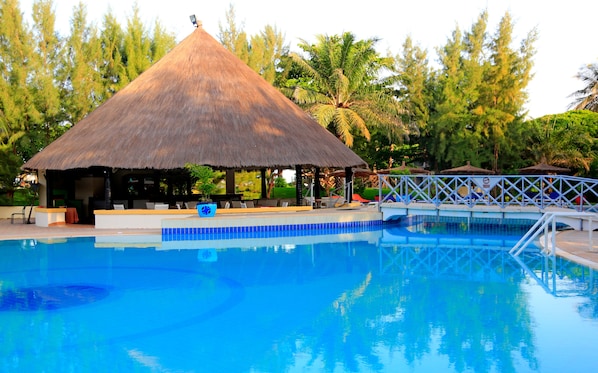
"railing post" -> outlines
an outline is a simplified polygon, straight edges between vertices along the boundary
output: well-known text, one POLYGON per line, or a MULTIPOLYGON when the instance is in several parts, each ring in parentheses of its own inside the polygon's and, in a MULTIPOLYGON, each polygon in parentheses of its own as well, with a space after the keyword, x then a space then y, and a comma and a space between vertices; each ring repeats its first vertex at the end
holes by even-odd
POLYGON ((581 183, 579 199, 579 210, 581 213, 584 209, 584 192, 585 194, 584 187, 584 183, 581 183))
POLYGON ((552 217, 552 229, 551 242, 552 240, 551 254, 554 256, 556 253, 556 220, 554 214, 552 217))
POLYGON ((590 216, 588 224, 589 226, 589 251, 592 252, 593 252, 593 220, 590 216))
POLYGON ((386 176, 378 174, 379 179, 379 183, 378 204, 377 203, 378 211, 381 211, 382 194, 383 184, 386 183, 386 176))
POLYGON ((550 224, 550 217, 544 226, 544 246, 545 248, 548 247, 548 224, 550 224))

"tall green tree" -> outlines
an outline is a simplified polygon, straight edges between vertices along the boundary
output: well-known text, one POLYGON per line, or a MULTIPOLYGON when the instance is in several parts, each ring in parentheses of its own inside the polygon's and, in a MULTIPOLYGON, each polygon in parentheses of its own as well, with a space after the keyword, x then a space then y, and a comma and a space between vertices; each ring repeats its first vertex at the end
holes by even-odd
POLYGON ((491 154, 492 164, 492 169, 497 171, 499 167, 499 157, 501 149, 508 146, 508 129, 517 122, 521 123, 522 119, 525 114, 524 105, 527 99, 527 94, 525 90, 531 78, 532 58, 535 52, 533 45, 537 37, 536 31, 532 30, 522 42, 519 50, 512 48, 513 21, 510 14, 506 13, 501 20, 496 33, 490 40, 489 47, 490 57, 484 71, 483 84, 480 85, 480 96, 474 108, 476 130, 481 133, 483 140, 483 148, 491 154))
POLYGON ((160 22, 155 21, 152 32, 143 24, 139 16, 139 9, 136 3, 133 7, 133 14, 127 21, 127 27, 124 31, 116 17, 111 11, 104 16, 103 26, 100 36, 103 54, 99 63, 104 89, 104 100, 109 98, 161 58, 176 45, 175 36, 164 29, 160 22))
POLYGON ((33 22, 33 39, 34 53, 31 61, 34 71, 29 82, 35 101, 35 105, 40 114, 39 121, 31 121, 26 124, 26 133, 19 141, 19 153, 23 159, 29 159, 38 151, 46 146, 57 137, 63 133, 64 127, 60 125, 63 119, 63 113, 61 109, 60 92, 56 83, 58 76, 58 62, 64 46, 55 29, 55 17, 52 0, 39 0, 34 2, 32 14, 33 22))
POLYGON ((445 46, 437 50, 441 68, 437 76, 436 87, 437 93, 433 105, 433 114, 426 132, 428 140, 427 145, 433 167, 437 170, 463 164, 467 159, 475 163, 478 158, 479 141, 471 131, 471 115, 468 107, 477 94, 475 87, 467 86, 465 69, 463 67, 463 55, 466 51, 461 30, 456 28, 445 46))
POLYGON ((525 90, 531 78, 532 59, 535 52, 533 46, 536 39, 536 29, 529 32, 518 49, 512 47, 513 23, 509 12, 502 18, 495 35, 490 36, 487 32, 487 12, 482 12, 469 31, 462 36, 458 28, 444 47, 438 50, 441 66, 438 76, 434 108, 426 138, 431 159, 437 168, 455 167, 469 161, 478 166, 489 167, 497 170, 510 162, 517 155, 515 143, 518 139, 512 135, 521 123, 525 114, 523 106, 527 98, 525 90), (501 152, 507 154, 501 162, 501 152))
POLYGON ((570 95, 575 99, 569 106, 575 110, 588 110, 598 112, 598 63, 593 63, 582 67, 576 76, 586 86, 570 95))
MULTIPOLYGON (((425 139, 425 135, 428 129, 427 127, 430 120, 431 112, 431 108, 434 96, 434 74, 429 65, 427 51, 414 44, 410 36, 405 39, 402 48, 402 53, 396 57, 396 68, 398 76, 398 82, 397 97, 405 108, 405 114, 408 118, 408 122, 413 124, 417 130, 419 136, 425 139)), ((416 161, 421 162, 425 162, 425 157, 419 144, 411 135, 409 141, 415 145, 407 147, 397 145, 390 143, 388 147, 391 154, 395 154, 399 150, 403 151, 407 149, 410 150, 407 155, 402 152, 402 157, 408 157, 410 162, 416 161)), ((389 164, 383 167, 393 167, 393 161, 399 161, 403 160, 394 156, 388 160, 389 164)))
POLYGON ((122 83, 126 84, 136 78, 144 71, 148 69, 152 63, 152 45, 147 31, 140 18, 138 5, 134 4, 132 16, 127 21, 127 28, 124 37, 124 50, 123 57, 125 60, 125 68, 127 81, 122 83))
POLYGON ((258 34, 251 36, 249 39, 243 28, 243 24, 238 24, 236 18, 234 6, 230 5, 225 15, 226 25, 219 24, 220 32, 218 38, 225 48, 233 53, 255 71, 261 75, 264 79, 272 84, 276 82, 279 74, 279 70, 282 70, 281 64, 284 58, 288 53, 289 46, 285 44, 284 35, 275 27, 268 25, 258 34))
POLYGON ((229 3, 229 7, 225 14, 226 24, 224 25, 219 22, 219 33, 217 38, 223 46, 234 54, 240 59, 246 63, 249 61, 249 47, 247 37, 247 35, 243 29, 243 24, 238 25, 237 23, 235 9, 233 5, 229 3))
POLYGON ((402 48, 402 54, 396 57, 396 68, 398 75, 398 82, 399 86, 397 94, 398 98, 403 102, 410 122, 415 124, 419 128, 425 128, 430 118, 430 106, 432 98, 432 89, 430 81, 432 72, 428 60, 427 51, 414 44, 410 36, 405 39, 402 48))
POLYGON ((157 19, 154 24, 153 31, 153 36, 151 40, 150 57, 151 64, 153 64, 159 60, 163 57, 172 49, 176 46, 176 40, 175 35, 171 32, 167 31, 161 23, 157 19))
POLYGON ((17 155, 17 141, 26 134, 27 128, 31 122, 40 123, 40 114, 36 105, 34 92, 30 88, 29 82, 34 73, 35 59, 32 34, 26 26, 17 0, 0 0, 0 132, 0 149, 7 149, 17 155))
POLYGON ((111 11, 104 16, 103 27, 101 31, 87 21, 87 11, 85 5, 79 3, 73 10, 70 34, 65 43, 60 80, 62 85, 64 111, 67 113, 67 122, 72 126, 96 107, 146 70, 176 45, 174 35, 164 30, 160 23, 156 21, 153 33, 142 23, 137 4, 133 6, 132 16, 127 19, 127 27, 124 31, 111 11))
POLYGON ((115 15, 110 11, 104 15, 103 22, 103 27, 100 35, 102 50, 102 57, 103 63, 100 68, 105 99, 109 98, 126 85, 128 81, 124 58, 123 57, 124 32, 115 15))
POLYGON ((289 54, 288 45, 285 45, 284 35, 276 28, 267 24, 263 31, 256 35, 252 36, 249 46, 247 63, 253 70, 257 72, 267 81, 274 84, 283 55, 284 56, 289 54))
POLYGON ((63 103, 66 116, 65 120, 70 125, 76 124, 101 103, 105 98, 100 68, 103 54, 101 41, 96 26, 88 25, 86 7, 82 2, 74 7, 69 37, 66 39, 65 52, 62 57, 60 76, 63 103))
POLYGON ((370 140, 370 128, 377 127, 393 140, 401 140, 409 134, 411 129, 403 122, 404 108, 394 96, 392 86, 396 80, 396 76, 388 73, 393 70, 393 57, 380 57, 374 47, 378 39, 357 40, 353 34, 348 32, 338 36, 317 35, 317 43, 312 44, 302 41, 298 46, 305 52, 305 56, 294 53, 289 54, 299 68, 310 80, 308 84, 294 86, 291 96, 295 101, 306 108, 321 125, 327 128, 347 145, 352 146, 356 134, 370 140), (385 78, 382 73, 387 73, 385 78))

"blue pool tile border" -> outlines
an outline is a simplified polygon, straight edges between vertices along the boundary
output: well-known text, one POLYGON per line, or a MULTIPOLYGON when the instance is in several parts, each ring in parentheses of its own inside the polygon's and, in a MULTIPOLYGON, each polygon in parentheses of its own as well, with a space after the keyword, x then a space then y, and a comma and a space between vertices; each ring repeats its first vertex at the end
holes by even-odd
POLYGON ((352 233, 360 231, 366 231, 372 228, 376 228, 386 224, 381 220, 371 220, 367 221, 339 222, 300 224, 274 225, 252 226, 210 227, 162 227, 162 241, 195 240, 207 240, 231 238, 252 238, 275 237, 285 237, 315 235, 332 234, 352 233))

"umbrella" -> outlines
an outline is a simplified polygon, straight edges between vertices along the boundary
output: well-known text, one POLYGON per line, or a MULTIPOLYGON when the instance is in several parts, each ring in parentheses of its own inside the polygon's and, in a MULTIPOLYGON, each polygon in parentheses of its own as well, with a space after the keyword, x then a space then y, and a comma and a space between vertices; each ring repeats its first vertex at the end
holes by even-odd
POLYGON ((455 168, 447 169, 440 171, 441 174, 456 174, 460 175, 475 174, 485 174, 487 175, 495 173, 493 171, 477 167, 471 165, 469 160, 466 165, 455 168))
POLYGON ((539 164, 519 169, 519 174, 557 174, 570 172, 570 169, 551 165, 544 162, 537 163, 539 164))
MULTIPOLYGON (((353 176, 354 177, 367 178, 373 175, 377 175, 374 172, 368 169, 358 168, 352 168, 353 176)), ((337 170, 332 172, 328 174, 328 176, 339 177, 344 177, 346 176, 345 171, 344 169, 340 170, 337 170)))
POLYGON ((379 175, 380 174, 390 174, 394 171, 407 171, 411 174, 428 174, 431 172, 430 171, 417 167, 410 167, 406 165, 405 161, 403 161, 401 166, 393 168, 378 170, 379 175))

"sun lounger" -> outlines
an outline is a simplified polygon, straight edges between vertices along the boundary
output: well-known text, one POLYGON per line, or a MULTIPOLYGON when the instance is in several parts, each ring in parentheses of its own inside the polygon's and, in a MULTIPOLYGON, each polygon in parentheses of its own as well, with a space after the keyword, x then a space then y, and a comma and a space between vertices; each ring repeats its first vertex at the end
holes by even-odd
POLYGON ((360 194, 354 193, 351 198, 353 202, 354 201, 357 201, 361 203, 366 204, 370 202, 372 202, 371 201, 364 198, 359 195, 360 194))

